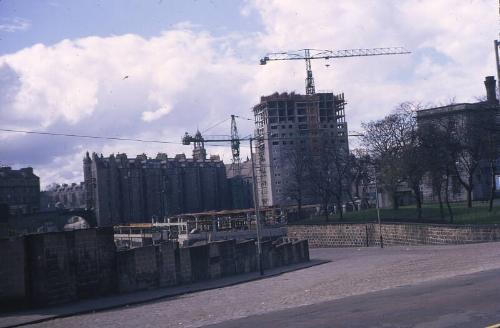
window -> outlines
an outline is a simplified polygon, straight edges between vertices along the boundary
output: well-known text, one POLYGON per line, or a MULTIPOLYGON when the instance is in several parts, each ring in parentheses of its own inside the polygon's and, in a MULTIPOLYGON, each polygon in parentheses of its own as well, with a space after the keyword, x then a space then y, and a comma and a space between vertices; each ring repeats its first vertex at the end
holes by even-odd
POLYGON ((272 129, 277 129, 277 126, 276 125, 272 125, 271 128, 272 129))
POLYGON ((494 188, 498 191, 500 191, 500 175, 496 175, 495 178, 495 182, 496 188, 494 188))

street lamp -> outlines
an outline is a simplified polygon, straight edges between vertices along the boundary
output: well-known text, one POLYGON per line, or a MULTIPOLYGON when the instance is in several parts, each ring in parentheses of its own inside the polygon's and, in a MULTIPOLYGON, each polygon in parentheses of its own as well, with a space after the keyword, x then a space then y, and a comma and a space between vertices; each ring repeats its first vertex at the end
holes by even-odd
POLYGON ((377 216, 379 231, 380 247, 383 248, 383 240, 381 223, 380 210, 379 206, 379 202, 378 187, 376 169, 374 165, 373 167, 375 184, 376 205, 377 216))

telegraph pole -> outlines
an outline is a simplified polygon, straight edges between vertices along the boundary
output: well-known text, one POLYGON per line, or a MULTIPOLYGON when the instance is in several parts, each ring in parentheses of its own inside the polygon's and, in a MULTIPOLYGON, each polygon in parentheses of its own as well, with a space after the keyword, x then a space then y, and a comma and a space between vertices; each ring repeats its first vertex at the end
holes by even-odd
POLYGON ((499 53, 500 41, 496 40, 494 40, 494 44, 496 59, 497 80, 498 86, 499 91, 500 89, 500 66, 499 53))
MULTIPOLYGON (((261 223, 259 205, 258 197, 257 192, 257 182, 255 172, 255 167, 253 151, 253 139, 251 136, 249 139, 252 165, 253 192, 253 196, 255 209, 256 226, 257 244, 258 258, 260 274, 262 275, 264 274, 263 261, 261 239, 261 223)), ((188 145, 192 142, 203 142, 207 143, 214 142, 230 142, 233 144, 234 139, 204 139, 200 136, 192 137, 186 132, 182 139, 182 145, 188 145)), ((239 141, 243 140, 247 140, 247 138, 242 139, 238 139, 238 149, 239 147, 239 141)))
POLYGON ((249 141, 250 145, 250 149, 252 168, 253 193, 255 212, 256 222, 257 242, 258 258, 260 275, 264 275, 263 260, 262 256, 261 233, 261 221, 260 216, 259 201, 257 191, 257 181, 255 173, 255 165, 253 151, 253 146, 252 144, 253 138, 250 138, 249 141))

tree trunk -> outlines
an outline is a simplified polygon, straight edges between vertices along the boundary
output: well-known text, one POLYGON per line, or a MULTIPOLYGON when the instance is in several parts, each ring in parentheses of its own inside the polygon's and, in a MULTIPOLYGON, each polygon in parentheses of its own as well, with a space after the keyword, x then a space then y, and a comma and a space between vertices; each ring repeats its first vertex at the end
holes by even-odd
POLYGON ((473 176, 471 173, 468 178, 468 187, 466 188, 467 192, 467 206, 468 208, 472 208, 472 199, 473 181, 473 176))
POLYGON ((416 201, 417 213, 417 218, 420 219, 422 218, 422 203, 420 195, 420 189, 418 184, 414 184, 412 190, 413 188, 414 196, 416 201))
POLYGON ((398 199, 396 191, 392 191, 391 195, 393 200, 393 210, 397 210, 399 208, 398 199))
POLYGON ((328 205, 328 201, 326 201, 325 203, 324 201, 323 207, 324 205, 325 221, 328 222, 329 220, 329 216, 328 205))
POLYGON ((467 206, 468 208, 472 208, 472 188, 466 188, 467 198, 467 206))
POLYGON ((417 190, 416 203, 417 201, 417 215, 418 219, 422 219, 422 201, 421 199, 419 190, 417 190))
POLYGON ((337 207, 339 211, 339 221, 342 221, 343 219, 343 211, 342 207, 341 200, 337 200, 337 207))
MULTIPOLYGON (((353 193, 349 191, 347 192, 353 207, 353 211, 357 211, 356 205, 354 199, 354 198, 352 194, 353 193)), ((358 196, 357 196, 358 198, 360 197, 358 196)))
POLYGON ((492 212, 493 208, 493 202, 495 195, 496 188, 495 183, 495 165, 494 160, 490 160, 490 165, 491 175, 490 173, 491 181, 491 186, 489 202, 489 206, 488 211, 491 212, 492 212))
POLYGON ((440 213, 440 217, 443 222, 445 217, 444 212, 443 203, 441 191, 441 188, 440 188, 437 194, 438 198, 440 213))
POLYGON ((445 195, 445 199, 448 210, 448 211, 450 218, 450 223, 453 223, 453 214, 452 209, 450 205, 449 198, 449 192, 448 188, 449 184, 449 171, 447 171, 446 176, 446 180, 445 195))
POLYGON ((297 200, 297 220, 301 220, 302 204, 301 198, 300 196, 297 200))

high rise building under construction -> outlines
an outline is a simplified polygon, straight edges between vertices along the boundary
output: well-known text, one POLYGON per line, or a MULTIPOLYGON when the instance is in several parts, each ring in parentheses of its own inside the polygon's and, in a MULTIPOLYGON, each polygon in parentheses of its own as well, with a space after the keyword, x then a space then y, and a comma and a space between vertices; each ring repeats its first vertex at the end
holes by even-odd
MULTIPOLYGON (((313 156, 322 150, 321 145, 330 141, 336 145, 339 150, 348 151, 348 135, 347 124, 345 120, 345 103, 343 94, 335 95, 331 93, 318 93, 306 95, 291 93, 275 93, 269 96, 262 96, 260 103, 253 107, 255 121, 257 181, 258 197, 261 206, 273 206, 294 205, 294 200, 287 194, 294 168, 290 158, 292 152, 306 151, 313 156)), ((315 196, 311 194, 304 193, 303 203, 319 203, 315 196)))

